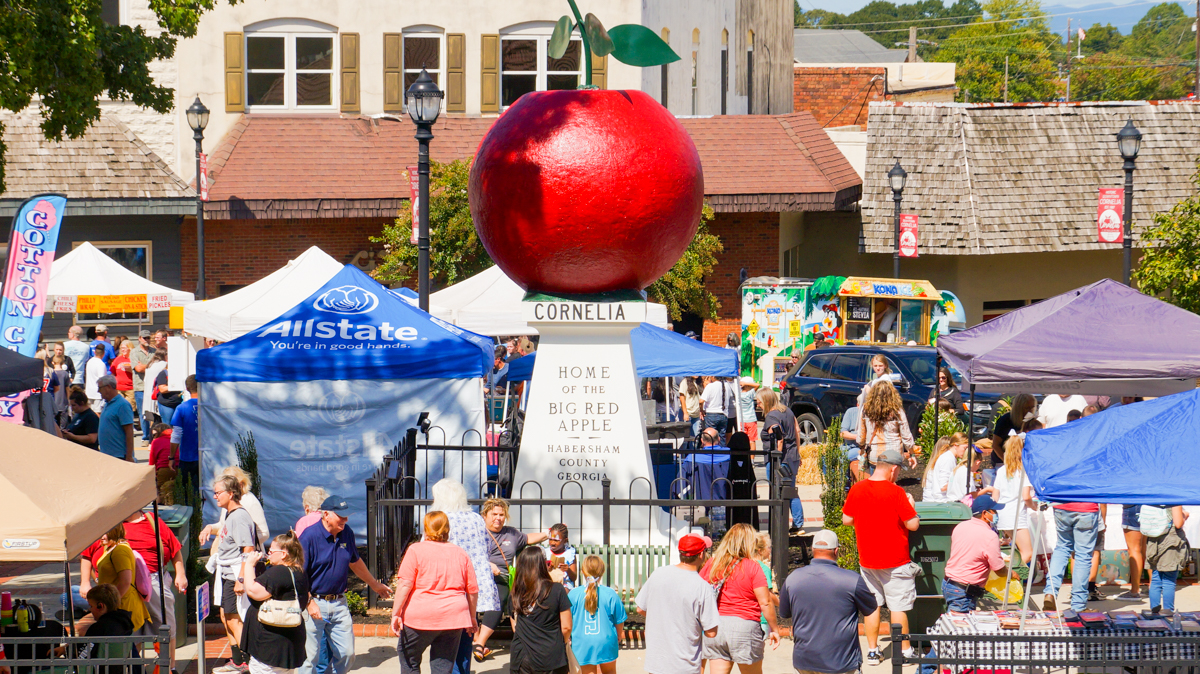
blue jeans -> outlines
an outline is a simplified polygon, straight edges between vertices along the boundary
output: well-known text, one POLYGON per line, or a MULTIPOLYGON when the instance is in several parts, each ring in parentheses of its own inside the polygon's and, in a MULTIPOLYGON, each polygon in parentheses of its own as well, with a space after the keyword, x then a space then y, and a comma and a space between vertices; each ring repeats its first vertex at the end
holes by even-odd
POLYGON ((804 524, 804 514, 801 498, 794 498, 790 500, 790 509, 793 527, 802 528, 804 524))
POLYGON ((700 417, 694 417, 690 419, 692 435, 697 437, 701 434, 703 421, 700 417))
MULTIPOLYGON (((85 612, 89 611, 89 605, 86 599, 82 595, 78 585, 72 585, 71 588, 72 602, 74 608, 85 612)), ((67 600, 66 594, 63 592, 60 596, 61 603, 64 608, 66 608, 67 600)))
POLYGON ((725 437, 728 425, 728 416, 718 413, 706 413, 704 420, 704 429, 713 428, 717 429, 722 439, 725 437))
POLYGON ((473 635, 468 634, 466 630, 463 630, 459 643, 458 650, 452 670, 453 674, 471 674, 472 659, 474 646, 473 641, 473 635))
POLYGON ((1071 601, 1071 609, 1077 612, 1086 610, 1088 595, 1088 579, 1092 563, 1092 555, 1098 539, 1099 516, 1098 512, 1076 512, 1054 508, 1054 515, 1058 540, 1051 559, 1050 572, 1045 588, 1045 594, 1055 596, 1062 583, 1068 563, 1073 553, 1074 561, 1071 601))
POLYGON ((163 423, 170 425, 172 420, 175 408, 162 404, 160 401, 157 406, 158 407, 159 415, 163 423))
POLYGON ((150 425, 144 413, 144 391, 135 391, 134 394, 136 406, 137 419, 141 420, 139 423, 142 433, 142 437, 145 442, 149 442, 150 434, 150 425))
POLYGON ((977 586, 968 586, 967 589, 943 579, 942 587, 943 597, 946 603, 948 610, 963 613, 976 610, 978 598, 983 597, 984 589, 977 586))
POLYGON ((1149 602, 1152 609, 1160 607, 1168 611, 1174 611, 1175 605, 1175 598, 1176 582, 1179 571, 1168 572, 1151 570, 1151 580, 1149 590, 1149 602))
POLYGON ((322 620, 312 620, 305 611, 303 616, 306 635, 306 661, 298 670, 298 674, 346 674, 353 666, 355 654, 352 621, 345 598, 332 602, 317 598, 316 601, 322 620))

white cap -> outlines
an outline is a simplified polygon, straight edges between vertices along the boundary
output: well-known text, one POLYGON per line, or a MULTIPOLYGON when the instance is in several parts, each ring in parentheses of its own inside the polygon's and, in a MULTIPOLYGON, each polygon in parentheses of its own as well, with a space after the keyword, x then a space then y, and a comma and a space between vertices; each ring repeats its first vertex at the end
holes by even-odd
POLYGON ((753 377, 745 376, 740 379, 740 384, 743 386, 757 386, 757 381, 753 377))
POLYGON ((832 531, 827 529, 823 529, 814 534, 812 546, 813 550, 836 550, 839 546, 837 535, 832 531))

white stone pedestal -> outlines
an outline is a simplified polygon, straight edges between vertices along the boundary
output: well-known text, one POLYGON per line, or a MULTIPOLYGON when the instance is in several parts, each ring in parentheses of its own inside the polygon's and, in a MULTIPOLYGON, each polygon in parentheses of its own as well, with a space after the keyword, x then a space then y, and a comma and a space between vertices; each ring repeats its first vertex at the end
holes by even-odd
MULTIPOLYGON (((555 498, 592 500, 596 505, 556 506, 514 508, 512 524, 526 531, 544 530, 559 521, 568 525, 573 544, 598 544, 603 542, 602 479, 609 478, 611 499, 656 499, 655 485, 630 342, 630 331, 646 319, 646 302, 605 302, 557 301, 539 295, 524 302, 525 317, 540 335, 512 492, 512 499, 555 498)), ((687 523, 672 517, 660 507, 611 507, 610 543, 614 545, 666 545, 687 533, 687 523)))

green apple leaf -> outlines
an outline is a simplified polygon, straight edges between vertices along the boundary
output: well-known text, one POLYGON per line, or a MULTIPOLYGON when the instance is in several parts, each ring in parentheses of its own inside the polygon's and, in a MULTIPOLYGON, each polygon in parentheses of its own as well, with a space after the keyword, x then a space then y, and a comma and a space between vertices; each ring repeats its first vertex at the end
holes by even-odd
POLYGON ((574 27, 569 16, 564 15, 557 21, 548 45, 548 54, 550 58, 556 59, 562 58, 566 51, 569 44, 574 27))
POLYGON ((588 39, 591 51, 595 56, 602 57, 606 56, 613 52, 614 46, 613 41, 599 19, 593 13, 589 13, 585 16, 584 25, 584 30, 588 39))
POLYGON ((612 56, 621 62, 638 67, 645 67, 665 64, 681 60, 679 56, 655 33, 645 26, 634 24, 617 25, 608 32, 613 44, 612 56))

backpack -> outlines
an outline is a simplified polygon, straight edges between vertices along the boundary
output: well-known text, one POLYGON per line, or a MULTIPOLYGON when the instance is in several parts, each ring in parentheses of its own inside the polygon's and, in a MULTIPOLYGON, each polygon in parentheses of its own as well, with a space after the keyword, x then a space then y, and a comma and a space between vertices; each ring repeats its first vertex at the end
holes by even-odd
POLYGON ((1147 537, 1155 537, 1164 535, 1174 525, 1170 508, 1142 505, 1139 512, 1140 532, 1147 537))

